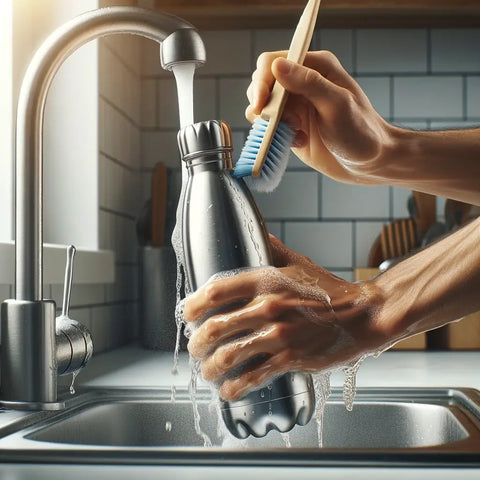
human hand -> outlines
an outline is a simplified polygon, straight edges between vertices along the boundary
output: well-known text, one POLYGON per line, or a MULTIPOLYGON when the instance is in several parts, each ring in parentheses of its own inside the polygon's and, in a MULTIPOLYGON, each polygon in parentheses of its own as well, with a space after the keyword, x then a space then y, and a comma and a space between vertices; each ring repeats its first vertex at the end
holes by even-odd
POLYGON ((308 52, 303 66, 296 64, 285 59, 287 52, 264 52, 258 59, 247 94, 250 103, 245 116, 252 122, 260 113, 267 101, 275 79, 281 83, 290 94, 282 117, 296 132, 293 151, 302 161, 317 170, 337 180, 348 183, 376 185, 382 183, 383 166, 389 150, 394 142, 392 133, 395 128, 389 124, 375 111, 367 97, 357 83, 344 69, 336 57, 329 51, 308 52))
POLYGON ((221 383, 220 396, 226 400, 239 398, 249 390, 264 383, 270 377, 289 371, 313 371, 326 370, 351 363, 359 358, 367 351, 373 351, 385 343, 380 326, 372 318, 368 291, 360 284, 346 282, 315 264, 309 259, 290 250, 274 237, 270 237, 276 267, 254 269, 231 277, 210 281, 186 300, 184 314, 186 322, 195 322, 207 318, 191 336, 188 346, 191 356, 202 360, 201 370, 205 380, 221 383), (231 370, 261 354, 264 360, 233 378, 224 378, 231 370), (229 305, 237 305, 220 314, 214 314, 208 318, 209 313, 229 305))

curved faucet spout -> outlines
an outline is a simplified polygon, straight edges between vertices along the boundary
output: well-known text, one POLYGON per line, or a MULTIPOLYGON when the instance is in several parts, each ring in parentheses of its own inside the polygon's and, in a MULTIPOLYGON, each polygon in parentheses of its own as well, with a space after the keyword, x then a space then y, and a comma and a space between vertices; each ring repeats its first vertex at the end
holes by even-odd
POLYGON ((17 113, 16 142, 16 259, 15 295, 17 300, 42 300, 43 265, 42 252, 43 235, 42 228, 42 169, 43 165, 42 144, 43 116, 46 97, 50 85, 59 67, 67 57, 85 43, 102 36, 123 33, 140 35, 153 40, 161 44, 161 57, 164 68, 170 69, 173 64, 183 62, 204 63, 206 59, 205 48, 197 31, 188 23, 174 16, 159 12, 133 7, 107 7, 82 14, 60 27, 49 36, 34 56, 27 70, 21 88, 17 113))

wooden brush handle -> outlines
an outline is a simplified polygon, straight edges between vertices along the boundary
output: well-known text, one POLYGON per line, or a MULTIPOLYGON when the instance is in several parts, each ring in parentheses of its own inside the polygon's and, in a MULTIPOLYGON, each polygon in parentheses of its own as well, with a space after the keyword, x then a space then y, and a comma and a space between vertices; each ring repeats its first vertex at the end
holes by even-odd
MULTIPOLYGON (((317 18, 321 0, 309 0, 300 18, 293 36, 288 52, 287 59, 298 64, 303 64, 307 52, 311 42, 317 18)), ((282 113, 288 94, 284 88, 276 81, 271 93, 269 101, 262 111, 261 117, 269 121, 277 119, 277 124, 282 113)))
MULTIPOLYGON (((288 93, 279 82, 275 82, 268 102, 261 112, 260 117, 268 122, 267 130, 265 132, 252 171, 252 176, 257 178, 260 174, 264 164, 284 108, 288 95, 288 93)), ((302 14, 297 26, 288 51, 287 59, 300 64, 303 64, 307 52, 312 38, 321 0, 309 0, 302 14)))

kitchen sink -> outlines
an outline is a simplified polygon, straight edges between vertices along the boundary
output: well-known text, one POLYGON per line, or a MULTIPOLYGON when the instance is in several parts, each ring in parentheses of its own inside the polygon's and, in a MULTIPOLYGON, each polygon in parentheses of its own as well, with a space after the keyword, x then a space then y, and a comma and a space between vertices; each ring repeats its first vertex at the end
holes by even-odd
POLYGON ((322 446, 319 447, 317 425, 313 419, 305 428, 297 426, 287 437, 272 430, 264 439, 252 438, 242 441, 232 438, 220 439, 216 410, 211 404, 209 390, 201 390, 196 394, 201 428, 213 444, 205 448, 203 438, 195 430, 192 405, 187 390, 177 390, 173 403, 170 389, 137 389, 87 389, 66 400, 66 408, 63 412, 32 413, 0 429, 0 461, 140 464, 281 465, 419 465, 480 466, 480 392, 470 389, 406 389, 359 389, 352 412, 346 410, 342 401, 342 392, 336 389, 332 393, 325 409, 322 446))

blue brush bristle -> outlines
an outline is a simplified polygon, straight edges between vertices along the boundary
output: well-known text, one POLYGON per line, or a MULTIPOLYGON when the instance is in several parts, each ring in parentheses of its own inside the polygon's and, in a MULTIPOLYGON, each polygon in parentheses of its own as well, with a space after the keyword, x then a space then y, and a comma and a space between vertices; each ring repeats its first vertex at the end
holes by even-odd
POLYGON ((264 192, 271 192, 278 186, 287 166, 290 150, 294 137, 294 132, 289 125, 283 122, 279 122, 262 169, 260 177, 251 177, 255 161, 266 130, 269 122, 258 117, 253 124, 235 167, 233 174, 236 178, 240 178, 244 177, 245 181, 251 189, 264 192))

